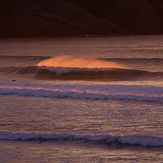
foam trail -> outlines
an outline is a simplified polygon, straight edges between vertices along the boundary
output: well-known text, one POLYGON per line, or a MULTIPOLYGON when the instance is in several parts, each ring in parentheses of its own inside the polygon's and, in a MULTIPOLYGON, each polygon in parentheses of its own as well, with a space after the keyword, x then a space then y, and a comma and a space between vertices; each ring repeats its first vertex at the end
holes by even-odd
POLYGON ((1 83, 0 86, 0 95, 12 95, 27 96, 44 97, 65 98, 71 98, 92 99, 97 100, 95 99, 104 100, 126 100, 143 101, 150 102, 163 103, 163 89, 162 87, 144 86, 134 86, 112 85, 79 85, 81 84, 75 85, 68 84, 64 85, 50 85, 32 84, 12 83, 1 83))
POLYGON ((55 67, 59 67, 76 68, 126 68, 126 67, 121 65, 121 64, 114 62, 106 61, 97 59, 89 58, 78 58, 67 56, 59 56, 61 57, 57 57, 46 59, 38 63, 37 66, 55 67))
POLYGON ((22 132, 4 131, 0 131, 0 140, 11 140, 9 141, 19 140, 24 141, 29 140, 27 141, 34 140, 41 140, 46 141, 50 140, 59 141, 75 141, 94 142, 111 143, 124 145, 126 144, 133 145, 137 145, 153 147, 159 147, 163 146, 163 138, 157 137, 146 136, 134 135, 115 135, 111 133, 110 133, 103 135, 90 135, 72 134, 66 134, 54 133, 36 132, 22 132))

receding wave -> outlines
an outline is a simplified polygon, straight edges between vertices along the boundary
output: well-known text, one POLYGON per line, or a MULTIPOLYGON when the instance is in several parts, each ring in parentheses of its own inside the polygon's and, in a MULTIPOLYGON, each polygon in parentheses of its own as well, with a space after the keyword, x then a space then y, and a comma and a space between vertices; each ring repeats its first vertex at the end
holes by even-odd
POLYGON ((160 103, 163 103, 163 87, 147 86, 136 86, 132 85, 128 86, 122 85, 93 85, 73 84, 75 85, 67 84, 59 84, 53 85, 43 84, 45 85, 39 84, 27 84, 11 82, 12 83, 0 83, 0 95, 13 95, 37 97, 43 97, 64 98, 71 98, 75 99, 79 98, 83 99, 104 100, 130 100, 142 102, 141 101, 160 103))
POLYGON ((162 147, 163 145, 163 138, 157 137, 146 136, 132 135, 118 135, 108 134, 110 133, 103 135, 94 135, 68 134, 52 133, 32 132, 20 132, 4 131, 0 131, 0 140, 20 141, 34 141, 38 140, 43 141, 80 141, 85 142, 104 143, 110 144, 125 145, 138 145, 152 147, 162 147))
POLYGON ((28 75, 32 75, 32 77, 35 77, 41 79, 53 79, 72 80, 97 80, 104 81, 102 80, 113 81, 122 81, 127 80, 125 81, 132 80, 162 80, 163 78, 163 72, 153 72, 137 70, 128 69, 112 68, 77 68, 49 67, 43 67, 32 66, 28 67, 8 67, 0 68, 0 73, 9 74, 28 75))

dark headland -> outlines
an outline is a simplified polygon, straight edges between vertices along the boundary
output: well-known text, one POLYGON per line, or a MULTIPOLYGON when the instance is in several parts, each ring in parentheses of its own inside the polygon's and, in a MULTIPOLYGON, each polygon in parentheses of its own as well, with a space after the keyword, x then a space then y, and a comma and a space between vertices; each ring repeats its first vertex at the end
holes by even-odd
POLYGON ((128 35, 132 34, 139 35, 144 35, 163 34, 163 0, 0 0, 0 38, 11 37, 47 37, 70 36, 100 35, 128 35))

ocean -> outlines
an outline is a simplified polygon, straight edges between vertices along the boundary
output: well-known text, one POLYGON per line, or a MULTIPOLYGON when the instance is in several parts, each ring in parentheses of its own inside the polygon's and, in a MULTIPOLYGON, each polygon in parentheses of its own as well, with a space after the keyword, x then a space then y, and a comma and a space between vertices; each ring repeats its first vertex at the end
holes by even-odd
POLYGON ((36 163, 48 162, 63 163, 77 163, 90 162, 97 163, 114 162, 118 163, 145 162, 153 162, 157 163, 162 162, 163 158, 163 93, 163 36, 159 35, 149 36, 136 36, 97 37, 93 36, 81 37, 40 38, 8 39, 1 39, 0 42, 0 151, 0 163, 25 163, 29 162, 36 163))

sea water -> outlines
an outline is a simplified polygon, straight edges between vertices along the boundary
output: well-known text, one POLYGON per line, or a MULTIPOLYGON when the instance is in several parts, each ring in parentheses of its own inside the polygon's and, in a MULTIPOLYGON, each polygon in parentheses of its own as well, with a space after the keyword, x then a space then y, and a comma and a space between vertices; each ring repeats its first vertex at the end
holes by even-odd
POLYGON ((70 38, 58 38, 4 39, 0 40, 0 143, 0 162, 11 162, 15 163, 22 162, 31 162, 35 163, 46 162, 98 162, 162 162, 163 158, 163 120, 162 122, 163 113, 163 36, 126 36, 124 37, 92 37, 70 38), (93 68, 88 66, 89 63, 94 64, 93 68), (67 67, 65 63, 69 63, 67 67))

